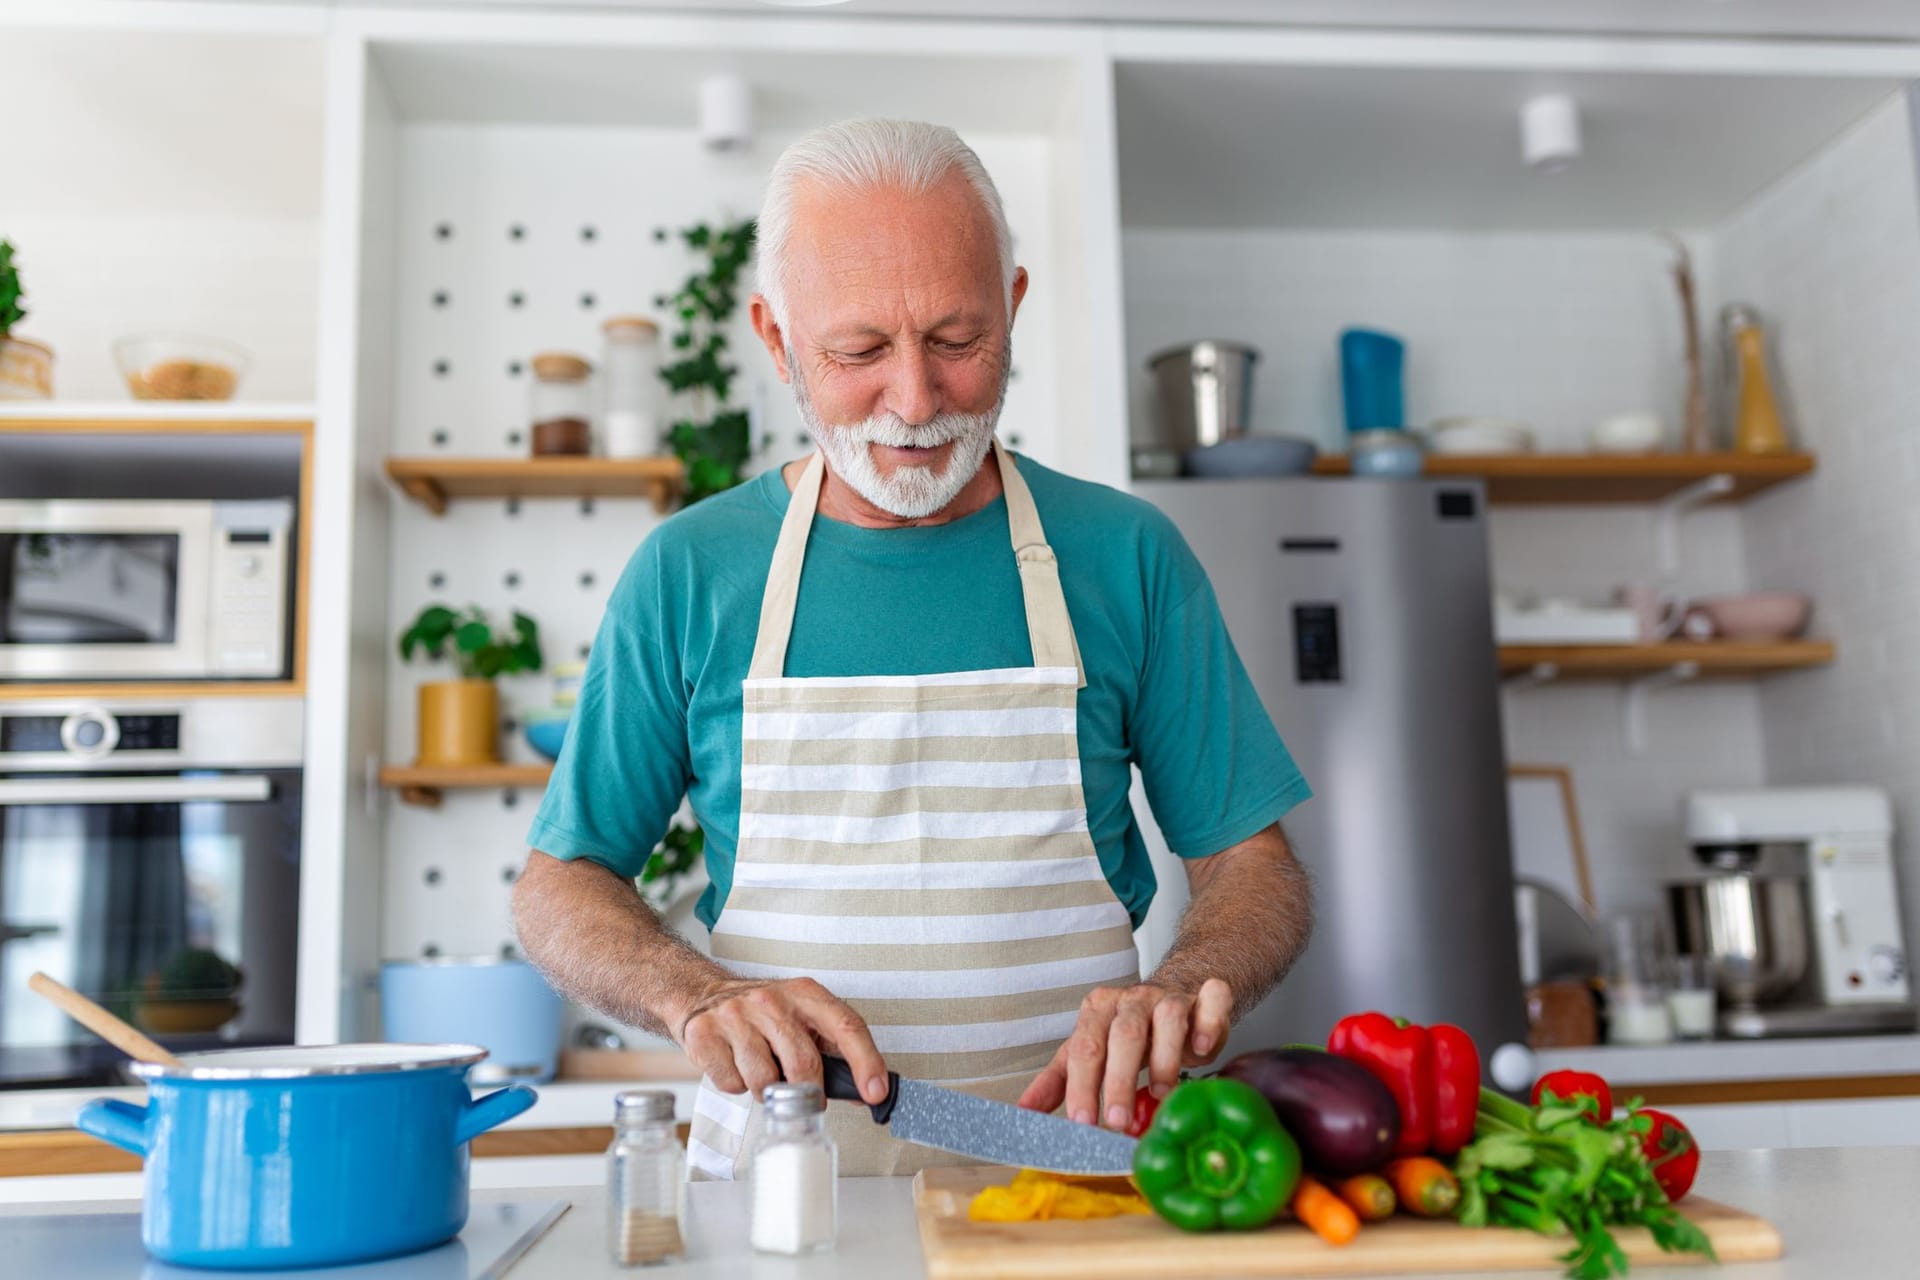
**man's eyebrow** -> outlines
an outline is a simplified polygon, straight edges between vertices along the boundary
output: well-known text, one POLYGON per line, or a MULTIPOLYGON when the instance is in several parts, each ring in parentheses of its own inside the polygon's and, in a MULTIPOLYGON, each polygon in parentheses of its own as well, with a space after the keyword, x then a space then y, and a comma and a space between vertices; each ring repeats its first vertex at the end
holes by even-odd
MULTIPOLYGON (((822 343, 829 347, 836 347, 865 338, 889 339, 893 336, 891 332, 872 325, 851 325, 845 328, 831 329, 822 335, 822 343)), ((968 311, 955 311, 943 316, 928 326, 924 332, 931 333, 953 325, 980 325, 984 323, 979 313, 968 311)))

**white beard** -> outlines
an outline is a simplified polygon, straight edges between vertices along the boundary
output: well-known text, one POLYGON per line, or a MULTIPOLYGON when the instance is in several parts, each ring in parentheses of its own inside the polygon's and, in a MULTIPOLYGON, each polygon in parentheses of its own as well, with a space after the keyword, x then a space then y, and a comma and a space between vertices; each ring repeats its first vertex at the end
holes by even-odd
POLYGON ((946 508, 978 472, 991 445, 1004 400, 1005 386, 991 411, 980 414, 942 413, 922 424, 910 424, 888 411, 858 423, 830 425, 820 421, 790 352, 788 365, 795 370, 794 393, 800 416, 837 477, 875 507, 904 519, 926 518, 946 508), (945 467, 937 473, 931 465, 898 464, 889 475, 882 475, 873 458, 869 445, 930 448, 953 442, 945 467))

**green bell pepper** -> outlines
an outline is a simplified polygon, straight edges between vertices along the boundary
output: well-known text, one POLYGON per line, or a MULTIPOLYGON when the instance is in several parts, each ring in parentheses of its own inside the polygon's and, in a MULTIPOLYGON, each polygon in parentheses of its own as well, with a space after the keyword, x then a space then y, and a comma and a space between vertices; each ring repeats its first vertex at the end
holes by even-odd
POLYGON ((1185 1231, 1254 1230, 1271 1222, 1289 1201, 1301 1175, 1301 1152, 1295 1140, 1280 1124, 1270 1104, 1252 1087, 1233 1079, 1211 1078, 1183 1082, 1164 1100, 1135 1152, 1133 1181, 1159 1216, 1185 1231))

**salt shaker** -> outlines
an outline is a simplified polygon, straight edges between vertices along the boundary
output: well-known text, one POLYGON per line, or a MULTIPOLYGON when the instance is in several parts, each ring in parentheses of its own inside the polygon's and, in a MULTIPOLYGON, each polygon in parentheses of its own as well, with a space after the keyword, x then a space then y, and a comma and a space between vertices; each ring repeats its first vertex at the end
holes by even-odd
POLYGON ((669 1091, 629 1090, 616 1094, 614 1139, 608 1151, 609 1248, 615 1264, 629 1266, 677 1260, 685 1256, 684 1218, 686 1174, 683 1154, 674 1130, 674 1097, 669 1091))
POLYGON ((825 1097, 818 1085, 784 1083, 767 1086, 763 1095, 765 1129, 752 1151, 750 1243, 756 1251, 797 1256, 833 1247, 837 1229, 837 1149, 825 1129, 825 1097))

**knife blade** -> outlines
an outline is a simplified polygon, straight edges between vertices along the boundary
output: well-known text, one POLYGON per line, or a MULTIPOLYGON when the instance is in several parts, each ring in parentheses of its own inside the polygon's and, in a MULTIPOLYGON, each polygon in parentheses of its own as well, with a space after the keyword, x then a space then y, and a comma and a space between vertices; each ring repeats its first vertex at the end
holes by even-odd
POLYGON ((865 1104, 851 1070, 845 1060, 823 1054, 825 1093, 831 1099, 863 1103, 894 1138, 989 1162, 1069 1174, 1124 1175, 1131 1173, 1136 1140, 1123 1134, 899 1076, 889 1071, 887 1099, 878 1104, 865 1104))

